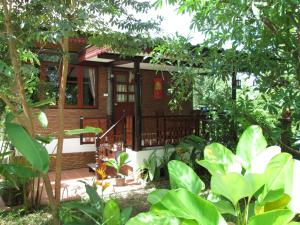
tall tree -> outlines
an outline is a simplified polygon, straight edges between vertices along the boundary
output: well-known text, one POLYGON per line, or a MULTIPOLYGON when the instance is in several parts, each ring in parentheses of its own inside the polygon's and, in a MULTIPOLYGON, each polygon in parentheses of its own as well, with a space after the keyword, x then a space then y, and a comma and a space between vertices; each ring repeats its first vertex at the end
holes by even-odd
MULTIPOLYGON (((290 135, 284 135, 295 131, 300 114, 296 109, 300 104, 299 100, 300 64, 299 56, 300 42, 299 36, 300 30, 299 1, 290 0, 285 1, 275 0, 267 0, 259 1, 249 0, 215 1, 211 0, 207 1, 195 1, 169 0, 168 3, 178 5, 178 13, 189 13, 192 17, 191 28, 203 33, 205 36, 204 42, 188 51, 193 52, 193 57, 190 57, 196 65, 202 62, 202 66, 209 69, 208 75, 217 75, 220 77, 230 78, 232 73, 243 72, 256 77, 257 84, 256 88, 262 96, 264 100, 264 108, 272 115, 276 114, 277 118, 281 120, 282 133, 281 142, 286 148, 290 148, 283 143, 290 144, 290 135)), ((163 1, 160 0, 155 3, 161 5, 163 1)))
POLYGON ((43 49, 44 44, 51 42, 58 45, 61 53, 61 74, 58 105, 59 117, 58 143, 56 155, 56 170, 55 195, 56 201, 54 201, 52 190, 47 173, 43 176, 48 196, 52 210, 55 224, 59 224, 58 217, 58 209, 60 201, 61 173, 61 158, 63 150, 64 126, 64 109, 66 80, 68 72, 69 56, 69 49, 68 45, 70 37, 85 36, 89 42, 101 46, 105 45, 128 54, 134 54, 140 50, 148 40, 149 31, 152 29, 157 29, 158 22, 155 20, 149 21, 136 18, 136 15, 147 12, 151 6, 149 2, 144 2, 132 0, 120 1, 100 1, 90 0, 86 1, 66 0, 53 1, 47 0, 17 1, 7 0, 2 0, 1 5, 3 10, 0 14, 0 27, 6 27, 6 32, 1 32, 1 49, 9 49, 10 53, 8 57, 4 54, 0 61, 1 79, 9 80, 10 73, 14 75, 14 79, 10 86, 6 87, 5 91, 1 91, 0 98, 10 107, 11 111, 16 112, 20 107, 24 112, 24 116, 20 117, 21 123, 34 139, 35 133, 33 123, 33 115, 29 105, 29 94, 26 90, 26 86, 28 78, 22 66, 30 62, 33 65, 40 62, 36 56, 36 43, 40 43, 43 49), (17 85, 20 98, 15 98, 15 85, 17 85), (24 57, 29 55, 32 57, 24 57))

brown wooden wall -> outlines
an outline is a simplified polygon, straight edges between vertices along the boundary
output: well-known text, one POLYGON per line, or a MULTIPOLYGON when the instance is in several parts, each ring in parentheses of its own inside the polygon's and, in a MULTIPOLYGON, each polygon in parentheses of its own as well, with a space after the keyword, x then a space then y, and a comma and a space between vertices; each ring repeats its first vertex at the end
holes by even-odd
MULTIPOLYGON (((64 114, 65 112, 65 129, 78 129, 80 126, 80 116, 89 117, 106 117, 107 105, 107 97, 104 96, 104 93, 107 93, 107 67, 101 66, 103 67, 98 67, 98 105, 96 109, 90 109, 66 108, 64 114)), ((39 127, 37 123, 35 123, 36 128, 39 133, 45 134, 50 133, 57 132, 58 128, 58 108, 50 108, 45 111, 48 119, 48 129, 43 129, 39 127)))
MULTIPOLYGON (((141 70, 142 79, 142 115, 146 116, 153 115, 157 112, 163 112, 167 115, 174 114, 180 114, 187 115, 191 113, 192 109, 192 102, 187 103, 183 106, 183 110, 179 112, 171 112, 168 103, 170 98, 167 94, 169 75, 167 72, 164 72, 164 96, 162 100, 157 100, 153 98, 153 79, 155 76, 155 71, 145 70, 141 70)), ((76 108, 72 109, 68 108, 65 109, 65 129, 76 129, 80 127, 80 116, 89 117, 107 117, 107 97, 104 96, 104 93, 107 93, 107 67, 102 66, 98 68, 98 107, 95 109, 80 109, 76 108)), ((58 112, 57 108, 52 108, 45 111, 48 118, 49 124, 47 130, 40 128, 37 123, 35 125, 38 133, 45 134, 56 132, 58 129, 58 112)), ((118 68, 115 70, 129 70, 127 69, 122 69, 118 68)))
MULTIPOLYGON (((181 111, 174 111, 176 112, 171 111, 169 105, 170 97, 168 94, 169 74, 170 73, 164 72, 163 74, 164 82, 163 80, 164 87, 163 85, 164 91, 164 96, 163 98, 158 100, 153 98, 153 79, 156 75, 155 71, 146 70, 142 70, 141 72, 142 82, 142 114, 143 116, 147 116, 154 115, 156 111, 157 112, 159 113, 164 112, 165 115, 175 114, 180 115, 187 115, 191 113, 192 109, 192 101, 188 103, 184 104, 181 111)), ((158 74, 161 76, 161 73, 158 74)))

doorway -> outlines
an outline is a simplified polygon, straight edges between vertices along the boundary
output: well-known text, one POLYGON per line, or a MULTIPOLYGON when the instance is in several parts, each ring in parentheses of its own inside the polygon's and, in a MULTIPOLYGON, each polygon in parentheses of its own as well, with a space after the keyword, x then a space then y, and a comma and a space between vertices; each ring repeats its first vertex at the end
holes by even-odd
POLYGON ((135 99, 134 92, 134 75, 132 72, 122 71, 115 71, 114 74, 115 77, 114 82, 114 120, 115 122, 119 120, 122 116, 124 111, 126 115, 134 115, 134 103, 135 99))

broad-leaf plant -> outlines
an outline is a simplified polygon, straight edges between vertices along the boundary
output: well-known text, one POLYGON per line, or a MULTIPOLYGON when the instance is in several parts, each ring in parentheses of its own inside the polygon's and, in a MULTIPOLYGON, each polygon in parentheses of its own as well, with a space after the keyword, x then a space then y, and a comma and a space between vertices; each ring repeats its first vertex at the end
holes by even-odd
POLYGON ((300 196, 297 191, 300 185, 296 177, 300 170, 300 162, 292 158, 290 154, 282 152, 278 146, 274 146, 268 147, 264 136, 262 130, 259 126, 254 125, 247 128, 243 133, 239 140, 235 154, 223 145, 218 143, 213 143, 205 147, 203 159, 196 162, 208 170, 212 176, 211 179, 211 189, 207 192, 203 192, 204 188, 204 184, 201 180, 191 168, 182 162, 174 160, 169 162, 168 166, 170 177, 170 184, 171 190, 163 189, 158 189, 148 195, 148 200, 151 205, 149 212, 142 213, 131 219, 127 224, 132 225, 152 224, 217 225, 227 224, 228 221, 233 222, 238 225, 277 225, 300 224, 296 222, 292 222, 296 214, 300 212, 300 196), (230 219, 226 222, 224 215, 231 215, 230 219))

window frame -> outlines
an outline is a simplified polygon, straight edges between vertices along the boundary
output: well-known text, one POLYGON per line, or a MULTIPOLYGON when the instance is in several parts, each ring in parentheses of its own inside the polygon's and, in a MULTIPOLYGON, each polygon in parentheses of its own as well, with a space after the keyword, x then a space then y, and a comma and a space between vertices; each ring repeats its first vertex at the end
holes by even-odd
MULTIPOLYGON (((77 75, 77 83, 78 87, 77 100, 77 104, 75 105, 67 105, 65 102, 64 108, 69 109, 97 109, 98 107, 99 87, 99 82, 98 84, 99 79, 98 74, 98 67, 93 65, 83 65, 69 64, 69 70, 71 67, 75 67, 77 75), (95 91, 96 89, 95 98, 95 105, 91 106, 83 104, 83 91, 84 67, 93 68, 95 69, 95 76, 96 74, 95 81, 95 91)), ((40 81, 45 83, 46 79, 46 67, 50 65, 58 65, 58 63, 45 61, 41 63, 40 70, 40 81)), ((42 92, 40 96, 41 96, 41 100, 45 98, 45 93, 43 93, 44 88, 40 88, 42 92)), ((61 73, 59 73, 58 78, 60 84, 61 74, 61 73)), ((49 106, 52 108, 57 108, 57 101, 55 105, 56 106, 49 106)))
POLYGON ((115 78, 114 85, 114 103, 121 104, 131 104, 135 102, 135 100, 133 101, 129 101, 129 96, 131 95, 135 96, 135 90, 134 88, 132 93, 132 91, 129 91, 129 85, 135 85, 134 80, 131 82, 129 82, 130 71, 114 71, 114 76, 115 74, 114 80, 115 78), (127 100, 123 102, 120 102, 119 103, 117 95, 120 94, 121 94, 125 95, 127 100), (117 81, 117 76, 120 75, 125 75, 126 77, 126 81, 122 82, 117 81), (126 85, 126 90, 125 92, 117 90, 117 85, 126 85))

